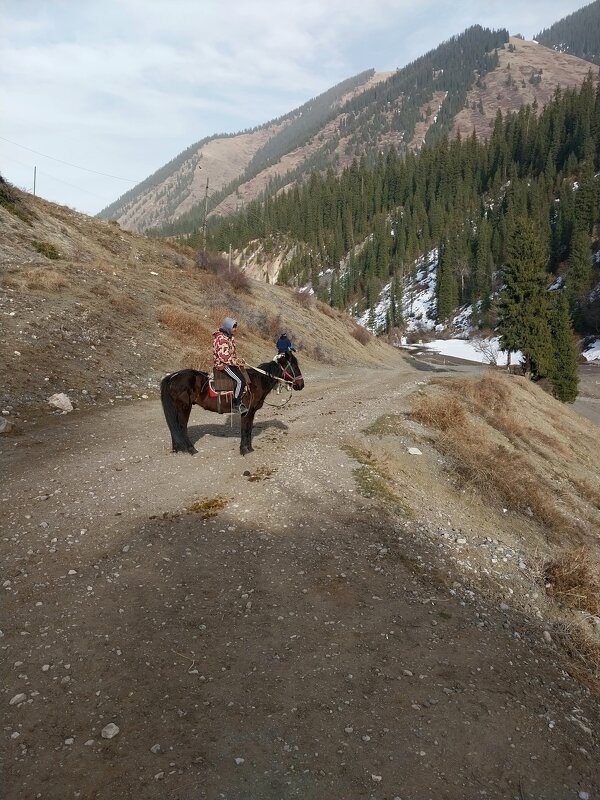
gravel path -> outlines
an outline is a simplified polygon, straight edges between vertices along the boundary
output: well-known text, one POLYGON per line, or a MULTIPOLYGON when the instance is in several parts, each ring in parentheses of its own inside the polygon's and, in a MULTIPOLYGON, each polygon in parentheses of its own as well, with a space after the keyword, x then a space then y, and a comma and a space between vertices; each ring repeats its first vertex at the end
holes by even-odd
POLYGON ((190 428, 200 453, 193 458, 168 453, 169 435, 156 400, 54 418, 25 436, 1 441, 5 616, 1 640, 4 696, 4 800, 87 798, 274 800, 525 798, 599 798, 598 709, 588 690, 569 676, 556 651, 544 643, 535 625, 462 595, 443 570, 416 521, 382 509, 378 501, 360 495, 354 474, 358 465, 341 445, 361 441, 362 431, 384 413, 397 408, 425 375, 407 365, 386 371, 324 369, 307 377, 307 388, 282 409, 264 408, 257 417, 254 454, 241 459, 235 421, 193 409, 190 428), (188 510, 213 504, 215 517, 188 510))

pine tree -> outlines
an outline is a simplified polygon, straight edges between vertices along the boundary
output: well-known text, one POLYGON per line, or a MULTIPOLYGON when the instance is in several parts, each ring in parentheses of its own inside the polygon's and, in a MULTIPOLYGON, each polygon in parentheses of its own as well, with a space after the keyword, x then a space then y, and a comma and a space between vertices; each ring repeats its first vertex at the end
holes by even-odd
POLYGON ((550 325, 550 304, 548 288, 548 278, 545 268, 547 257, 539 236, 532 222, 527 219, 518 219, 514 224, 508 241, 508 258, 504 270, 504 285, 498 303, 500 346, 507 351, 521 350, 524 358, 524 369, 526 374, 536 378, 549 375, 552 368, 553 355, 550 325))
POLYGON ((592 284, 592 267, 591 240, 586 231, 576 229, 571 244, 571 251, 568 261, 569 270, 567 276, 567 294, 574 323, 578 329, 582 323, 584 309, 586 304, 587 296, 592 284))
POLYGON ((577 397, 578 389, 577 352, 569 317, 569 304, 563 291, 554 291, 553 295, 551 325, 554 354, 550 378, 552 384, 554 396, 563 402, 572 403, 577 397))
POLYGON ((448 320, 456 310, 458 303, 458 287, 453 268, 454 260, 454 253, 451 241, 440 247, 440 252, 437 275, 437 289, 436 293, 437 299, 436 317, 438 322, 444 322, 448 320))

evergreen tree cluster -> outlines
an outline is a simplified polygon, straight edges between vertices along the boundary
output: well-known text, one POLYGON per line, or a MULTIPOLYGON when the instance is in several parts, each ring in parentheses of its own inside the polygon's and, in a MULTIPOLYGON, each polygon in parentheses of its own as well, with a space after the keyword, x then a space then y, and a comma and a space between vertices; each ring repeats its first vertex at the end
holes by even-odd
POLYGON ((217 249, 240 248, 257 239, 277 239, 295 250, 280 275, 280 281, 297 285, 313 284, 321 299, 337 307, 353 308, 358 312, 375 309, 384 286, 391 298, 387 327, 400 323, 402 291, 408 277, 414 277, 416 258, 438 249, 436 321, 449 321, 461 305, 472 303, 483 317, 499 291, 498 322, 505 346, 523 351, 527 369, 533 376, 550 378, 560 399, 572 399, 574 354, 570 319, 581 333, 591 329, 600 320, 599 300, 591 301, 591 289, 600 281, 600 269, 592 261, 593 236, 600 218, 600 87, 590 75, 579 90, 556 91, 553 101, 540 113, 535 105, 505 116, 498 112, 489 140, 442 138, 418 152, 400 156, 392 148, 370 167, 365 158, 355 160, 341 175, 313 173, 305 184, 254 202, 237 215, 213 222, 209 228, 210 243, 217 249), (564 291, 547 291, 558 275, 564 283, 564 291), (557 375, 558 362, 571 364, 562 378, 557 375))
POLYGON ((297 245, 295 255, 282 273, 281 281, 302 284, 310 282, 333 304, 345 308, 357 302, 360 311, 375 305, 382 287, 394 279, 401 286, 414 267, 415 258, 439 247, 437 318, 440 323, 450 318, 459 306, 469 303, 486 303, 499 285, 498 269, 507 259, 508 234, 517 218, 529 218, 539 230, 548 253, 548 272, 564 273, 571 312, 578 328, 584 331, 595 311, 589 308, 588 295, 600 276, 592 265, 591 246, 593 225, 598 221, 598 180, 594 177, 600 165, 600 95, 590 75, 579 91, 556 92, 554 99, 540 115, 534 105, 504 117, 498 113, 489 141, 479 142, 474 135, 464 140, 443 138, 416 154, 408 152, 403 159, 392 149, 370 168, 364 157, 336 177, 331 169, 324 174, 313 173, 305 184, 249 204, 241 213, 212 223, 208 228, 212 245, 220 249, 241 248, 254 239, 265 239, 278 233, 297 245), (331 269, 331 287, 321 287, 318 275, 331 269))
POLYGON ((600 65, 600 0, 595 1, 552 25, 551 27, 540 32, 535 38, 539 43, 562 52, 568 53, 596 64, 600 65))

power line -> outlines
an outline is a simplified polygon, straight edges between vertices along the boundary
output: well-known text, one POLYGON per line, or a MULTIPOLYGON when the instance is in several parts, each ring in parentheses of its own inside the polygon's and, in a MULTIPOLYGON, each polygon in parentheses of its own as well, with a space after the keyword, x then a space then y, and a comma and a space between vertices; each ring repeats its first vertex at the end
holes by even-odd
POLYGON ((0 139, 30 152, 63 164, 72 167, 94 174, 119 180, 131 183, 137 183, 140 181, 137 181, 112 175, 76 165, 71 163, 45 154, 12 141, 0 135, 0 139))
MULTIPOLYGON (((38 173, 58 182, 77 190, 83 192, 99 199, 105 202, 109 202, 109 198, 105 196, 99 195, 87 189, 70 183, 49 173, 41 169, 37 169, 38 173)), ((33 169, 33 165, 21 161, 13 156, 9 156, 8 160, 17 164, 30 170, 33 169)))

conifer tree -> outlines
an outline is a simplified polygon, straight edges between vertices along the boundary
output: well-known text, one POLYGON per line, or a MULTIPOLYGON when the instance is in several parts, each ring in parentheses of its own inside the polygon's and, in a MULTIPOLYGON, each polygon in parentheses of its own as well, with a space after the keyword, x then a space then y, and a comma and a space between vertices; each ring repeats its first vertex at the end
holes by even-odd
POLYGON ((524 360, 524 370, 527 375, 538 378, 549 375, 552 368, 553 356, 550 325, 550 304, 548 288, 548 278, 545 268, 547 256, 539 236, 532 222, 527 218, 515 220, 508 242, 508 256, 504 271, 504 285, 498 303, 498 327, 500 334, 500 346, 507 351, 521 350, 524 360))
POLYGON ((440 247, 440 252, 437 275, 437 299, 436 316, 438 322, 444 322, 448 320, 456 309, 458 304, 458 287, 453 268, 454 262, 454 250, 452 240, 440 247))
POLYGON ((554 396, 563 402, 572 403, 577 397, 578 389, 577 352, 569 317, 569 304, 563 291, 553 291, 551 324, 553 348, 554 349, 552 369, 550 375, 554 396))
POLYGON ((586 303, 587 295, 591 287, 592 279, 592 268, 591 241, 588 233, 578 228, 573 235, 570 255, 568 261, 569 270, 567 276, 567 293, 572 317, 576 328, 581 325, 583 318, 583 311, 586 303))

